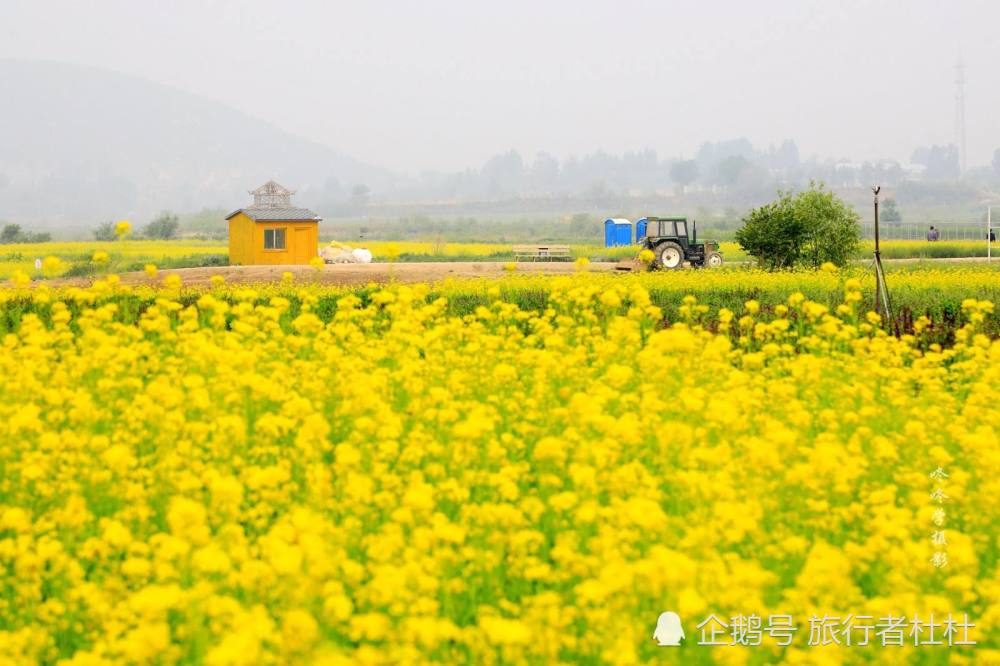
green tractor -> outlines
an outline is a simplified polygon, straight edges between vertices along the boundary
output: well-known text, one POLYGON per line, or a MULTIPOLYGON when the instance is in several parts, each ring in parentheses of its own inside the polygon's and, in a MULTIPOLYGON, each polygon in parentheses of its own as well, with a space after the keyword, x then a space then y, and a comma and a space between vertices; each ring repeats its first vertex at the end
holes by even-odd
POLYGON ((690 240, 688 236, 688 222, 686 217, 646 217, 645 233, 639 241, 642 247, 653 252, 654 259, 650 267, 654 269, 669 270, 680 268, 686 260, 693 267, 707 267, 715 268, 721 266, 723 261, 718 242, 711 240, 699 242, 697 238, 696 223, 692 223, 690 240))

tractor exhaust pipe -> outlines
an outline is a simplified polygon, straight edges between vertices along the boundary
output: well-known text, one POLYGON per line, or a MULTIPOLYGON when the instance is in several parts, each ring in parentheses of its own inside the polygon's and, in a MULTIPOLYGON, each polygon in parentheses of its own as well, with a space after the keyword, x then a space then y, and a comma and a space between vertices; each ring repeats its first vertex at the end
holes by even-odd
POLYGON ((692 244, 696 243, 697 241, 697 224, 696 220, 692 220, 692 241, 691 239, 692 244))

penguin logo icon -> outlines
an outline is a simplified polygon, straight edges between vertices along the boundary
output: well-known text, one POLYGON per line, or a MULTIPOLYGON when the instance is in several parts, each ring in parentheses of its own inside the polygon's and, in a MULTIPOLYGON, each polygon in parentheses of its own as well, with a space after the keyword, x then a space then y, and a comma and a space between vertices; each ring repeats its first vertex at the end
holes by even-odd
POLYGON ((667 611, 659 615, 653 637, 659 647, 672 646, 679 646, 681 641, 685 636, 680 617, 675 612, 667 611))

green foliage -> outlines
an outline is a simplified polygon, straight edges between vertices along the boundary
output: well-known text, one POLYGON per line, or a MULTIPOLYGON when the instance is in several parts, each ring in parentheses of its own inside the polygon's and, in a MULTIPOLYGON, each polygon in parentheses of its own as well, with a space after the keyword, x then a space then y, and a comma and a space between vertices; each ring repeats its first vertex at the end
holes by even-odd
POLYGON ((792 267, 799 261, 804 233, 804 224, 794 216, 790 193, 784 193, 779 200, 752 210, 744 219, 744 224, 735 234, 736 240, 744 251, 755 258, 761 266, 773 270, 792 267))
POLYGON ((860 241, 860 220, 856 211, 844 202, 832 192, 824 189, 823 184, 810 183, 810 188, 795 195, 793 214, 804 223, 806 233, 802 256, 806 264, 818 268, 823 262, 831 262, 838 266, 844 266, 857 251, 860 241))
POLYGON ((904 206, 912 207, 925 206, 961 206, 978 204, 983 195, 977 188, 970 184, 963 182, 916 181, 906 180, 899 184, 896 193, 899 200, 904 206))
POLYGON ((224 209, 212 208, 205 208, 195 213, 180 216, 180 226, 187 236, 196 238, 224 240, 228 238, 228 226, 225 219, 228 211, 224 209))
POLYGON ((889 223, 897 223, 902 221, 902 217, 894 199, 886 199, 882 206, 880 213, 880 220, 889 223))
POLYGON ((142 233, 143 237, 150 239, 167 240, 175 237, 180 225, 178 216, 168 211, 164 211, 144 228, 142 233))
POLYGON ((744 219, 744 224, 736 233, 735 237, 742 249, 755 258, 761 266, 772 270, 802 265, 817 267, 828 261, 842 267, 856 254, 860 241, 860 229, 858 214, 821 183, 811 182, 809 189, 796 193, 779 191, 779 200, 752 210, 744 219))
MULTIPOLYGON (((227 254, 193 254, 177 257, 164 257, 156 262, 157 267, 162 269, 213 267, 220 267, 229 265, 227 254)), ((135 272, 142 271, 144 267, 150 261, 142 260, 120 265, 119 270, 126 272, 135 272)))
POLYGON ((948 145, 935 145, 917 148, 911 156, 911 162, 926 166, 924 177, 929 180, 938 181, 957 181, 961 175, 959 148, 953 144, 948 145))
POLYGON ((92 232, 95 240, 100 241, 114 241, 118 239, 115 230, 116 226, 114 221, 107 221, 98 225, 92 232))
POLYGON ((42 243, 51 241, 51 234, 40 232, 26 232, 17 224, 6 224, 0 231, 0 244, 42 243))
POLYGON ((72 264, 60 277, 65 278, 82 277, 86 277, 94 275, 97 273, 97 267, 90 261, 80 261, 72 264))
POLYGON ((680 184, 683 188, 692 183, 699 177, 698 163, 694 160, 684 160, 673 163, 670 168, 670 177, 676 183, 680 184))
POLYGON ((718 184, 729 187, 736 185, 737 182, 744 171, 750 168, 750 162, 745 158, 741 156, 730 156, 721 161, 715 168, 715 180, 718 184))
POLYGON ((23 234, 20 226, 16 224, 6 224, 0 232, 0 244, 9 244, 17 242, 16 238, 23 234))
POLYGON ((595 238, 599 238, 602 231, 602 222, 596 217, 592 215, 584 213, 578 213, 573 215, 570 221, 570 234, 574 237, 586 238, 590 237, 595 238))

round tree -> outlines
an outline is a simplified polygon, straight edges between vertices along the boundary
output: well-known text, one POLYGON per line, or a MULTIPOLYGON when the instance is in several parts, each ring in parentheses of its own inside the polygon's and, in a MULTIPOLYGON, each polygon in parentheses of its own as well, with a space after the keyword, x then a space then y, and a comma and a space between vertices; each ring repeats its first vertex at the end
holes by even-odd
POLYGON ((810 182, 809 188, 796 193, 779 191, 779 197, 776 201, 749 211, 735 237, 743 249, 757 260, 758 264, 769 269, 789 268, 798 265, 817 267, 828 261, 842 267, 857 252, 860 241, 859 217, 855 210, 820 183, 810 182))

